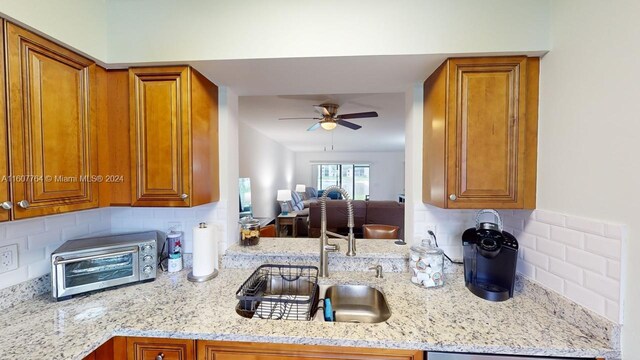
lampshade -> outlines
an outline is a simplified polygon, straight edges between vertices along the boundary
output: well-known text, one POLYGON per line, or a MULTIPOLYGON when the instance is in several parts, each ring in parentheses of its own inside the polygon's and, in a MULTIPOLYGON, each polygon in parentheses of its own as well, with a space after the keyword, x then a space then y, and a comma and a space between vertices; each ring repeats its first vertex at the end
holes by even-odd
POLYGON ((298 192, 305 192, 306 190, 306 185, 302 184, 297 184, 296 187, 295 191, 298 192))
POLYGON ((291 191, 287 189, 283 190, 278 190, 277 193, 277 201, 283 202, 290 201, 292 200, 291 191))
POLYGON ((324 121, 320 123, 320 124, 323 129, 329 131, 334 129, 337 127, 337 123, 332 121, 324 121))

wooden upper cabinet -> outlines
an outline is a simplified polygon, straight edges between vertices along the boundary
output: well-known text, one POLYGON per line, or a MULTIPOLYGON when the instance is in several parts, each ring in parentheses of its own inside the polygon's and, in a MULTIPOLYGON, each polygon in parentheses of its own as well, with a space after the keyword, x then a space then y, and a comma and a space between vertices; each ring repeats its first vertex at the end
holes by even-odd
POLYGON ((91 182, 91 176, 97 175, 97 162, 95 108, 96 97, 92 89, 95 79, 95 66, 94 62, 13 24, 7 22, 6 31, 8 102, 12 175, 19 178, 11 184, 14 203, 14 218, 18 219, 98 207, 98 182, 91 182))
POLYGON ((189 66, 173 67, 133 68, 129 70, 129 92, 132 206, 193 206, 219 200, 218 169, 218 144, 217 87, 189 66))
POLYGON ((329 346, 282 344, 212 341, 197 341, 197 360, 276 360, 280 359, 297 360, 337 360, 342 359, 347 360, 423 360, 424 356, 423 350, 407 350, 360 348, 329 346))
POLYGON ((501 57, 450 59, 445 62, 424 82, 423 202, 445 208, 493 208, 530 209, 535 208, 537 141, 537 118, 539 58, 517 57, 501 57))
MULTIPOLYGON (((0 86, 0 176, 5 177, 5 178, 0 179, 0 222, 10 220, 11 209, 13 205, 11 201, 11 196, 9 186, 10 182, 9 177, 8 135, 7 130, 6 95, 4 86, 0 86)), ((0 46, 0 81, 5 85, 4 62, 4 48, 0 46)), ((4 21, 0 20, 0 38, 4 39, 4 21)))

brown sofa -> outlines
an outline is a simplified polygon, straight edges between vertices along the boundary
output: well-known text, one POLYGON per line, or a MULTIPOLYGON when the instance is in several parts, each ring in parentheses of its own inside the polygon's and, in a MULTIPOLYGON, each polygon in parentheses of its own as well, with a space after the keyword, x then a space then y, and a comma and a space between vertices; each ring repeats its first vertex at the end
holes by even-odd
MULTIPOLYGON (((354 233, 357 238, 362 238, 362 225, 367 224, 379 224, 394 225, 399 227, 399 238, 404 238, 404 204, 396 201, 365 201, 357 200, 352 202, 354 210, 354 233)), ((347 205, 345 200, 327 200, 327 230, 346 235, 348 231, 347 205)), ((320 202, 310 204, 309 211, 309 220, 308 231, 309 237, 320 237, 320 222, 321 219, 320 202)))

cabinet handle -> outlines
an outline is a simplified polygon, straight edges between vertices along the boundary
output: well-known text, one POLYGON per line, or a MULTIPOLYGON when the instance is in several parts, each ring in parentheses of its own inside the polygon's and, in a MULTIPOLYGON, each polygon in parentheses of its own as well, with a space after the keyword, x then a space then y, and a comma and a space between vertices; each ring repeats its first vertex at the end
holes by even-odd
POLYGON ((19 206, 24 209, 28 209, 30 205, 28 201, 26 200, 22 200, 18 202, 18 206, 19 206))
POLYGON ((156 360, 163 360, 164 358, 164 353, 160 353, 156 356, 156 360))
POLYGON ((190 196, 187 194, 184 194, 180 195, 180 198, 183 199, 183 200, 188 198, 190 196))
POLYGON ((450 200, 453 201, 457 200, 457 196, 454 194, 450 194, 449 197, 450 200))
POLYGON ((5 210, 9 210, 12 209, 13 205, 12 202, 8 201, 5 201, 0 204, 0 207, 5 210))

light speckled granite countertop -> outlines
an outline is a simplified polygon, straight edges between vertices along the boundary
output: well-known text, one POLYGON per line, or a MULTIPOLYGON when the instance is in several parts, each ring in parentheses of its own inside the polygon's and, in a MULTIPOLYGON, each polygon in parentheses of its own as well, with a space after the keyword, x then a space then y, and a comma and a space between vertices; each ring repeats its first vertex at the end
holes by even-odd
POLYGON ((597 357, 619 358, 619 352, 612 349, 599 320, 581 315, 569 320, 545 306, 545 292, 537 289, 520 293, 512 299, 501 303, 493 303, 477 298, 465 288, 460 273, 450 274, 444 287, 439 289, 422 289, 411 284, 405 273, 386 273, 384 279, 375 279, 370 272, 334 272, 330 279, 322 279, 321 283, 369 284, 381 289, 386 295, 392 314, 390 320, 377 324, 364 324, 259 320, 242 318, 235 313, 235 291, 251 273, 251 269, 221 269, 219 276, 212 281, 196 284, 186 281, 187 270, 172 274, 161 274, 156 281, 97 293, 57 303, 45 295, 7 309, 0 315, 2 338, 0 342, 0 359, 80 359, 114 335, 267 342, 386 348, 418 349, 443 351, 597 357), (578 320, 588 327, 575 325, 578 320))
MULTIPOLYGON (((321 279, 321 283, 370 284, 385 292, 393 317, 381 324, 359 324, 260 320, 242 318, 235 313, 235 292, 256 266, 265 263, 303 263, 317 265, 317 239, 295 239, 263 238, 257 247, 231 247, 221 260, 224 266, 218 278, 202 284, 189 283, 186 279, 187 270, 174 274, 161 274, 155 282, 130 286, 102 292, 57 303, 45 295, 4 310, 0 317, 2 336, 0 343, 0 359, 80 359, 112 336, 122 335, 325 345, 417 349, 440 351, 596 357, 619 358, 618 328, 611 323, 525 279, 524 290, 518 292, 515 298, 502 303, 492 303, 475 297, 465 288, 461 271, 448 273, 445 287, 438 289, 422 289, 410 284, 407 273, 401 273, 406 267, 408 246, 396 246, 386 241, 358 241, 358 257, 346 257, 342 251, 330 254, 331 279, 321 279), (385 279, 376 279, 371 272, 360 272, 373 263, 385 266, 385 279)), ((334 241, 346 249, 346 241, 334 241)))

